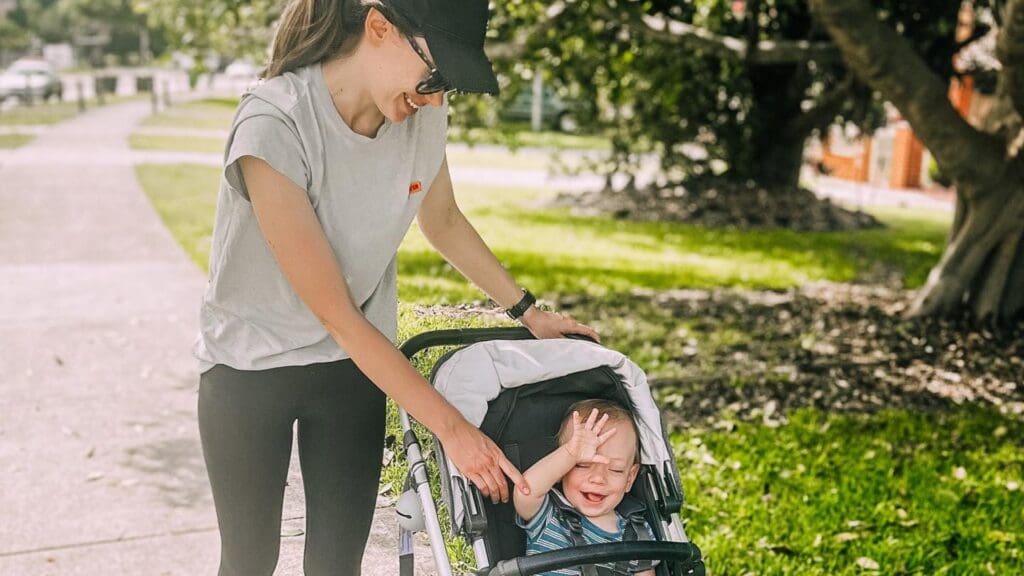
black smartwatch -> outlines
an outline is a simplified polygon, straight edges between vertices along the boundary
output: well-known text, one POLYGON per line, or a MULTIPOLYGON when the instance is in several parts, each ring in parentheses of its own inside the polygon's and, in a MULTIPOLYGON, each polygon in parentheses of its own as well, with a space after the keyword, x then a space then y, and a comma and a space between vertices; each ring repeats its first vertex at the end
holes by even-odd
POLYGON ((512 307, 506 310, 505 312, 512 320, 518 320, 529 308, 531 306, 536 303, 536 299, 532 293, 523 287, 523 298, 516 304, 512 307))

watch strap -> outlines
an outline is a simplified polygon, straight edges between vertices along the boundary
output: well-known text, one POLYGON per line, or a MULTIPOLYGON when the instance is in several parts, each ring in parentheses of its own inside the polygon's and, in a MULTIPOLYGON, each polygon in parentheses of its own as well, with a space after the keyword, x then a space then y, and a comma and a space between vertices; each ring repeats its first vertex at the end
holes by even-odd
POLYGON ((516 304, 505 311, 506 313, 511 319, 516 320, 520 318, 529 308, 531 306, 536 303, 536 299, 530 291, 524 288, 523 291, 523 298, 516 304))

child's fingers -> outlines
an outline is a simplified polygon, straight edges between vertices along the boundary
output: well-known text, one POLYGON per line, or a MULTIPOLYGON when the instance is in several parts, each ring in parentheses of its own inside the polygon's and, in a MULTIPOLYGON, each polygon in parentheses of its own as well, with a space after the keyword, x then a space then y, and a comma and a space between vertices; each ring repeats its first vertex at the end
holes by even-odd
POLYGON ((602 455, 595 455, 590 461, 597 464, 609 464, 611 460, 607 457, 602 455))
POLYGON ((599 434, 601 430, 608 421, 609 419, 609 414, 605 413, 597 422, 593 430, 594 434, 599 434))
POLYGON ((617 432, 617 428, 612 428, 607 431, 599 436, 598 437, 598 445, 602 444, 610 438, 617 432))
POLYGON ((599 413, 598 408, 593 408, 586 422, 586 426, 588 429, 592 429, 599 413))

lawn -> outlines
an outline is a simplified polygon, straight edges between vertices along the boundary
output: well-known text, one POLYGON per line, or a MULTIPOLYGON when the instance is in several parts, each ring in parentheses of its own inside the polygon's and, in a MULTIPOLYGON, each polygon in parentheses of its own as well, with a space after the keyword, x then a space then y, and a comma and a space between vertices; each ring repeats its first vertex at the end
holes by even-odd
POLYGON ((225 140, 220 138, 199 137, 176 135, 134 133, 129 138, 129 145, 132 149, 141 150, 161 150, 216 154, 224 153, 225 140))
MULTIPOLYGON (((48 125, 57 123, 75 116, 79 113, 79 104, 74 101, 37 103, 28 107, 17 107, 0 113, 0 125, 10 126, 15 125, 48 125)), ((105 105, 143 98, 147 96, 130 96, 128 97, 107 97, 104 102, 105 105)), ((99 104, 94 100, 88 100, 86 104, 87 110, 95 107, 99 104)))
POLYGON ((181 104, 172 104, 171 108, 163 112, 148 117, 142 124, 143 126, 166 127, 185 129, 208 130, 226 130, 230 128, 232 118, 238 101, 232 98, 208 98, 181 104))
POLYGON ((494 128, 464 128, 454 123, 449 135, 449 141, 456 142, 509 145, 513 147, 547 148, 562 149, 605 151, 612 149, 610 139, 598 135, 576 134, 569 134, 551 130, 531 131, 528 122, 509 122, 494 128))
POLYGON ((954 412, 918 413, 887 411, 874 415, 834 415, 804 409, 792 415, 788 424, 777 428, 742 423, 730 432, 682 432, 672 436, 688 502, 685 506, 691 536, 701 546, 716 574, 800 575, 880 574, 1021 574, 1024 569, 1024 444, 1024 424, 968 407, 954 412))
POLYGON ((21 106, 0 112, 0 125, 46 125, 53 124, 72 117, 79 113, 78 103, 74 102, 66 102, 48 103, 37 103, 32 106, 21 106))
POLYGON ((19 147, 29 143, 34 139, 34 135, 28 134, 0 134, 0 149, 11 149, 19 147))
MULTIPOLYGON (((801 407, 782 421, 734 420, 726 408, 718 418, 728 426, 675 425, 672 439, 688 499, 684 511, 690 537, 705 551, 714 574, 1024 574, 1024 496, 1020 490, 1024 480, 1023 424, 992 409, 967 405, 962 407, 837 413, 801 407)), ((690 225, 629 222, 597 217, 579 217, 540 206, 552 191, 458 185, 459 205, 518 280, 549 301, 578 294, 591 303, 572 312, 600 329, 606 344, 636 359, 653 379, 672 375, 700 316, 681 318, 657 306, 622 308, 633 294, 683 288, 778 290, 814 281, 871 282, 896 275, 908 287, 918 287, 942 252, 949 214, 879 209, 885 229, 845 233, 709 230, 690 225)), ((489 324, 482 316, 460 319, 424 306, 484 300, 482 295, 434 253, 414 225, 400 250, 400 339, 432 329, 489 324)), ((215 167, 138 166, 139 180, 171 231, 199 267, 206 267, 218 176, 215 167)), ((701 350, 733 346, 750 336, 724 325, 699 332, 701 350)), ((396 496, 402 485, 402 459, 399 454, 383 473, 384 492, 396 496)), ((659 396, 664 408, 685 423, 689 405, 685 395, 659 396)), ((451 540, 450 551, 463 561, 470 556, 464 542, 451 540)), ((416 362, 424 371, 442 351, 438 349, 416 362)), ((393 410, 388 433, 401 439, 393 410)))

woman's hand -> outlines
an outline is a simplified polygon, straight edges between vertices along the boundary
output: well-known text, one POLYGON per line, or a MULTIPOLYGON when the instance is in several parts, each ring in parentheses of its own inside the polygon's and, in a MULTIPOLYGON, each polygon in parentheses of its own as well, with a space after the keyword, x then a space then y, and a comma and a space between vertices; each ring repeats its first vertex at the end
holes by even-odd
POLYGON ((530 491, 528 484, 522 475, 506 457, 497 445, 477 428, 463 420, 451 428, 443 436, 439 435, 446 455, 463 475, 479 488, 484 497, 489 497, 493 503, 509 501, 509 496, 506 475, 523 494, 528 495, 530 491))
POLYGON ((600 337, 594 329, 578 322, 567 314, 548 312, 532 306, 522 315, 521 322, 533 335, 539 339, 562 337, 567 334, 581 334, 592 338, 600 343, 600 337))

